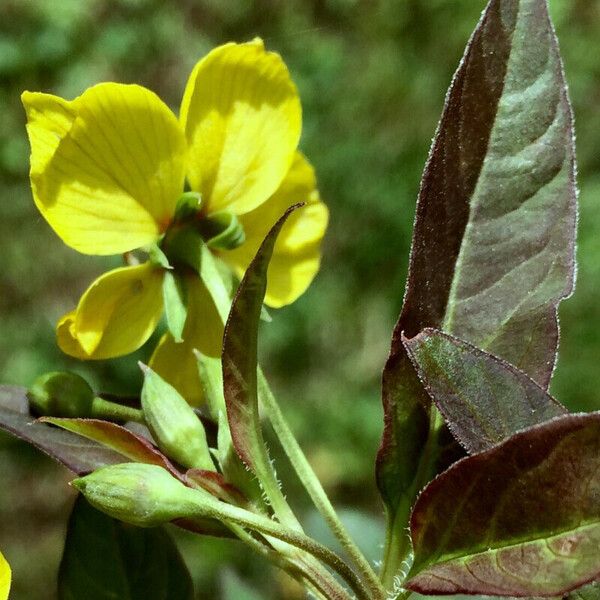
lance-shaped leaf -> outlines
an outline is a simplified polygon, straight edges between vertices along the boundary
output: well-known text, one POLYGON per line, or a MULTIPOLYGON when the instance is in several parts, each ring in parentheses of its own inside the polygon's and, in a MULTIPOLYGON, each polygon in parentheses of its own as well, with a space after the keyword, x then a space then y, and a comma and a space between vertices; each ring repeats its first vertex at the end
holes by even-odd
POLYGON ((49 423, 88 439, 97 442, 103 446, 117 452, 128 460, 161 466, 180 479, 180 474, 166 457, 147 439, 140 435, 136 434, 121 426, 111 422, 95 419, 77 419, 46 417, 40 419, 41 422, 49 423))
POLYGON ((76 502, 69 521, 67 536, 59 574, 59 600, 107 600, 111 598, 127 600, 192 600, 194 596, 191 577, 172 539, 162 528, 142 529, 121 523, 92 508, 81 496, 76 502))
POLYGON ((270 230, 248 268, 239 286, 231 307, 225 330, 223 346, 222 361, 224 394, 229 425, 234 446, 242 461, 261 479, 261 471, 271 469, 271 464, 264 464, 265 452, 258 411, 257 372, 257 352, 258 330, 267 282, 267 271, 277 237, 290 214, 302 205, 294 205, 288 209, 270 230))
POLYGON ((411 518, 411 532, 415 557, 407 585, 409 589, 428 594, 453 594, 458 593, 519 596, 554 596, 561 595, 600 577, 600 420, 600 413, 583 415, 567 415, 519 433, 490 450, 461 460, 427 486, 418 499, 411 518))
POLYGON ((82 475, 89 473, 100 467, 125 462, 123 455, 95 442, 81 437, 73 433, 56 428, 40 422, 28 414, 28 406, 25 388, 10 386, 0 386, 0 429, 5 431, 33 445, 77 474, 82 475))
POLYGON ((567 413, 566 409, 523 372, 506 362, 457 338, 433 329, 428 329, 413 338, 402 340, 427 391, 446 420, 453 434, 470 453, 486 450, 521 430, 544 422, 567 413))
POLYGON ((558 47, 545 0, 490 0, 467 48, 447 96, 443 115, 427 162, 418 200, 406 294, 383 378, 385 429, 378 460, 378 483, 383 496, 393 514, 403 497, 414 492, 415 469, 409 466, 424 444, 429 400, 418 381, 401 342, 401 332, 411 338, 427 327, 443 329, 516 365, 545 388, 549 382, 555 361, 558 333, 556 314, 557 304, 571 292, 573 284, 576 201, 572 117, 558 47))

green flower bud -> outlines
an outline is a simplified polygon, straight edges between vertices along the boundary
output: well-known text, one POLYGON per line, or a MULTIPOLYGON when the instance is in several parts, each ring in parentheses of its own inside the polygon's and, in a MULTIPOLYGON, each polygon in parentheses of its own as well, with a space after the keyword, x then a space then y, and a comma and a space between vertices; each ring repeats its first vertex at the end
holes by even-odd
POLYGON ((215 467, 210 454, 203 425, 193 410, 176 390, 156 373, 144 365, 140 365, 144 373, 144 383, 141 396, 143 414, 147 425, 161 450, 168 456, 187 468, 194 468, 214 471, 215 467))
POLYGON ((93 506, 112 517, 131 524, 143 527, 151 527, 180 518, 194 516, 199 501, 201 502, 205 493, 201 491, 188 488, 160 466, 138 463, 124 463, 101 468, 86 476, 72 481, 72 485, 81 492, 93 506))
POLYGON ((95 395, 92 389, 84 379, 75 373, 65 372, 49 372, 37 378, 27 394, 32 408, 38 414, 44 416, 69 417, 92 417, 92 405, 95 395))

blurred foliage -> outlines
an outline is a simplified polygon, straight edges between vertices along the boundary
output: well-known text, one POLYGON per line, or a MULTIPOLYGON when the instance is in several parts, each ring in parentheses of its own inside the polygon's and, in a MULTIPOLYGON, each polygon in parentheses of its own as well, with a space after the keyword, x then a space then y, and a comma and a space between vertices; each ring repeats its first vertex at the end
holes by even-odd
MULTIPOLYGON (((55 344, 53 326, 59 316, 72 307, 91 279, 118 260, 82 256, 64 247, 35 210, 28 186, 28 148, 19 96, 23 90, 43 90, 72 98, 99 81, 136 82, 151 88, 176 110, 187 76, 195 62, 213 46, 230 40, 243 41, 259 35, 285 59, 300 90, 304 112, 302 148, 316 167, 322 195, 331 206, 331 224, 325 245, 322 270, 310 291, 293 306, 277 312, 272 324, 263 326, 262 361, 308 455, 339 505, 360 507, 364 516, 353 520, 369 544, 377 543, 371 521, 381 515, 371 469, 381 430, 379 378, 402 297, 418 183, 449 82, 485 0, 61 0, 0 0, 0 318, 0 382, 28 385, 41 371, 70 368, 90 377, 99 390, 134 393, 142 380, 132 358, 82 365, 61 355, 55 344)), ((574 410, 600 409, 598 357, 600 353, 600 157, 596 147, 600 129, 600 0, 550 0, 559 32, 577 120, 581 197, 578 290, 561 310, 562 346, 553 392, 574 410)), ((14 600, 50 600, 69 500, 68 475, 28 450, 3 438, 0 442, 0 545, 15 568, 14 600)), ((254 597, 245 589, 259 589, 258 598, 300 598, 298 588, 233 543, 181 536, 179 541, 196 573, 199 599, 254 597), (238 566, 236 576, 222 570, 223 562, 238 566)), ((286 462, 277 460, 293 503, 300 508, 308 506, 295 481, 286 475, 286 462)), ((148 358, 152 342, 136 358, 148 358)))

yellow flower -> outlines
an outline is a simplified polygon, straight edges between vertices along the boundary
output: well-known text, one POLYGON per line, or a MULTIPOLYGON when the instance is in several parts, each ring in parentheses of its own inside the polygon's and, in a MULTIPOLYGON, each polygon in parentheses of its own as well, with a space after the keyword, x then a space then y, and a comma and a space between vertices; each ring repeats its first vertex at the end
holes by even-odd
POLYGON ((9 564, 0 552, 0 600, 8 600, 9 593, 11 584, 11 570, 9 564))
MULTIPOLYGON (((21 97, 27 114, 27 128, 31 146, 31 182, 34 200, 42 215, 66 244, 85 254, 103 255, 118 254, 160 245, 176 224, 176 209, 186 184, 202 198, 199 209, 190 219, 200 232, 212 231, 221 222, 218 217, 235 215, 246 233, 233 244, 213 251, 239 275, 244 272, 268 229, 288 206, 300 200, 309 204, 292 218, 280 236, 269 272, 266 303, 276 308, 291 303, 306 290, 319 268, 320 245, 327 223, 327 209, 318 196, 313 170, 297 149, 301 128, 301 109, 297 91, 279 54, 265 51, 261 40, 241 44, 230 43, 216 48, 196 64, 185 87, 179 120, 153 92, 136 85, 104 83, 93 86, 72 102, 50 94, 25 92, 21 97)), ((64 316, 57 325, 57 341, 64 352, 82 359, 102 359, 131 353, 150 337, 163 313, 164 266, 150 260, 142 264, 115 269, 96 279, 82 296, 76 308, 64 316)), ((189 362, 193 346, 212 356, 220 351, 223 324, 201 279, 187 275, 188 314, 183 333, 185 344, 176 344, 168 334, 162 341, 154 362, 163 363, 171 345, 189 362)))

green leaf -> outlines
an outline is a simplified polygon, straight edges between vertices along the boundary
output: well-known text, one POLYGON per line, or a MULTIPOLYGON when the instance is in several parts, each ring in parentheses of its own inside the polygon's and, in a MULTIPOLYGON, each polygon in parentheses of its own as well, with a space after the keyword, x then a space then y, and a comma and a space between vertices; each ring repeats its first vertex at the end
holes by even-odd
POLYGON ((600 421, 600 413, 579 415, 565 415, 517 434, 490 450, 461 460, 427 486, 416 503, 411 520, 411 529, 415 558, 406 586, 413 591, 429 594, 453 594, 457 593, 520 596, 554 596, 561 595, 600 577, 600 421))
POLYGON ((433 329, 427 329, 413 338, 402 340, 427 391, 446 420, 453 434, 470 453, 486 450, 521 430, 544 422, 567 413, 566 409, 523 372, 506 362, 457 338, 433 329))
POLYGON ((262 471, 272 467, 263 463, 264 446, 258 410, 257 371, 257 355, 258 329, 267 282, 267 270, 278 234, 291 213, 301 205, 296 205, 289 208, 270 230, 248 268, 239 286, 230 311, 225 330, 222 359, 224 395, 227 409, 227 415, 234 447, 242 460, 262 481, 262 471))
POLYGON ((91 472, 100 467, 125 462, 122 454, 116 452, 90 440, 85 439, 73 433, 49 426, 36 420, 28 414, 27 389, 14 386, 0 386, 0 429, 5 431, 31 444, 65 466, 78 475, 83 475, 91 472))
POLYGON ((183 560, 169 535, 162 528, 142 529, 121 523, 92 508, 83 498, 79 496, 70 518, 64 552, 59 573, 59 600, 156 600, 194 600, 192 581, 183 560))
POLYGON ((256 592, 238 577, 233 571, 225 570, 222 579, 223 600, 261 600, 261 595, 256 592))
POLYGON ((187 296, 184 279, 178 276, 171 271, 165 270, 163 277, 163 284, 162 289, 167 325, 169 330, 175 341, 179 343, 183 341, 182 335, 187 317, 187 296))
POLYGON ((39 421, 54 425, 96 442, 120 454, 128 460, 161 466, 178 478, 179 474, 167 458, 145 438, 132 432, 121 426, 104 420, 88 419, 76 419, 45 417, 39 421))
POLYGON ((430 465, 417 465, 428 439, 430 400, 422 387, 401 343, 401 333, 412 338, 427 326, 447 331, 516 365, 546 389, 555 363, 558 335, 556 312, 558 303, 570 293, 573 286, 576 209, 575 170, 572 117, 557 44, 545 0, 490 0, 474 33, 452 83, 424 173, 417 206, 407 287, 402 311, 394 333, 390 355, 383 375, 384 433, 377 464, 378 484, 392 521, 401 508, 411 504, 419 488, 430 475, 430 465))

